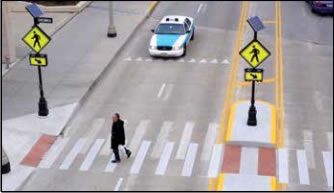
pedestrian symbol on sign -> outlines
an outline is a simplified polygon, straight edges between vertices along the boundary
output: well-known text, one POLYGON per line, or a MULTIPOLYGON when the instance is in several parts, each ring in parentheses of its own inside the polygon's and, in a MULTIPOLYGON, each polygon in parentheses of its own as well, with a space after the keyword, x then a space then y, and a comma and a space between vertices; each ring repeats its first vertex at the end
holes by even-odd
POLYGON ((33 31, 34 35, 31 39, 35 39, 34 42, 34 46, 35 48, 37 43, 40 49, 41 48, 40 41, 39 43, 40 37, 38 34, 36 34, 35 30, 34 33, 33 31))
POLYGON ((22 41, 23 40, 34 52, 39 53, 51 40, 51 38, 40 28, 36 25, 23 37, 22 41))
POLYGON ((259 62, 258 55, 260 54, 260 50, 255 47, 257 46, 253 45, 253 50, 249 53, 252 54, 253 54, 251 61, 252 63, 255 57, 256 59, 256 61, 259 62))
POLYGON ((258 67, 260 64, 270 56, 270 52, 258 41, 257 40, 253 40, 240 51, 240 55, 254 68, 258 67))

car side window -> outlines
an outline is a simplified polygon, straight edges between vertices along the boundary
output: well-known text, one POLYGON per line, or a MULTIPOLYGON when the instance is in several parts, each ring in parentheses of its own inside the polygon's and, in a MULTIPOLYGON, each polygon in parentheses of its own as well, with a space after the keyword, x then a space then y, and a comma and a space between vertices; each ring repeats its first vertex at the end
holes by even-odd
POLYGON ((187 32, 189 29, 189 25, 186 24, 188 23, 184 23, 184 26, 187 32))
POLYGON ((186 17, 185 22, 188 26, 189 28, 191 25, 191 21, 187 18, 186 17))

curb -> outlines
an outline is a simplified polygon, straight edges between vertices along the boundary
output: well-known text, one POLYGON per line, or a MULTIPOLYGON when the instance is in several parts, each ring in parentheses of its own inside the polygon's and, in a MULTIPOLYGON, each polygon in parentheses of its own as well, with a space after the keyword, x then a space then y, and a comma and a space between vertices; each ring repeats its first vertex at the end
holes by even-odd
POLYGON ((134 29, 129 35, 127 39, 123 44, 116 52, 114 56, 106 67, 104 67, 102 71, 89 87, 83 96, 79 99, 78 104, 71 115, 67 122, 63 128, 60 133, 60 135, 64 135, 64 132, 68 126, 73 120, 81 108, 82 104, 86 101, 89 94, 101 80, 102 78, 108 70, 110 68, 113 66, 114 61, 125 48, 126 46, 130 41, 133 37, 133 35, 137 32, 139 28, 149 17, 159 2, 160 1, 153 1, 142 18, 140 22, 138 22, 134 29))
MULTIPOLYGON (((271 135, 270 140, 271 143, 264 144, 256 142, 249 142, 251 143, 250 145, 247 141, 247 145, 262 147, 278 148, 278 143, 277 124, 277 109, 271 104, 265 101, 259 100, 257 100, 257 102, 266 104, 266 105, 270 107, 271 111, 271 126, 270 131, 271 135)), ((235 143, 231 141, 232 130, 233 126, 236 108, 237 105, 241 103, 248 102, 250 101, 246 100, 243 100, 235 103, 231 105, 231 108, 229 109, 227 121, 227 125, 224 138, 224 144, 231 144, 231 145, 235 144, 235 143)), ((237 144, 239 144, 240 145, 238 141, 237 144)))

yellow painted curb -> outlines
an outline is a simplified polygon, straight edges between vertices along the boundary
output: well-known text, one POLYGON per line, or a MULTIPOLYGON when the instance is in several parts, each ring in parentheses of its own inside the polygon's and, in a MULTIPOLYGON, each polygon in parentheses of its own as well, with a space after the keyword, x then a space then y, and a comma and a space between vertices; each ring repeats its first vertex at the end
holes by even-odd
POLYGON ((224 180, 224 173, 220 173, 216 181, 215 191, 222 191, 223 190, 224 180))
POLYGON ((271 179, 271 191, 279 191, 279 185, 277 181, 277 178, 272 176, 271 179))
POLYGON ((156 6, 159 2, 160 1, 153 1, 150 5, 147 10, 147 13, 151 13, 156 6))

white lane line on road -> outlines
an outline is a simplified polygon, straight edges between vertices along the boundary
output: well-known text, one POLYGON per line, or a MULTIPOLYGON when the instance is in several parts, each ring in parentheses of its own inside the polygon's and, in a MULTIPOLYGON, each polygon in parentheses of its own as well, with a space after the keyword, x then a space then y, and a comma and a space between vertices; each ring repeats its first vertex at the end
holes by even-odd
POLYGON ((313 144, 313 135, 312 131, 310 131, 304 130, 304 148, 306 153, 307 161, 309 168, 314 169, 315 167, 314 151, 313 144))
POLYGON ((124 61, 131 61, 132 60, 131 57, 127 57, 129 58, 124 59, 124 61))
POLYGON ((219 126, 218 124, 214 123, 210 123, 209 126, 205 139, 201 156, 201 161, 207 161, 211 158, 210 157, 214 144, 216 143, 217 133, 219 126))
POLYGON ((167 169, 168 165, 168 163, 172 154, 173 149, 174 145, 174 142, 168 142, 165 146, 165 147, 160 160, 155 172, 156 175, 164 175, 167 169))
POLYGON ((190 142, 193 130, 193 129, 195 125, 193 122, 187 122, 184 129, 180 143, 178 149, 176 156, 177 161, 178 160, 180 160, 184 159, 187 151, 188 146, 190 142))
POLYGON ((188 176, 188 177, 192 175, 193 165, 194 167, 195 162, 196 154, 198 146, 199 145, 195 143, 191 143, 189 146, 189 147, 186 158, 184 164, 182 172, 182 176, 188 176))
POLYGON ((257 175, 258 173, 258 155, 259 151, 258 148, 250 147, 242 147, 241 151, 240 170, 240 174, 248 174, 257 175))
POLYGON ((155 146, 154 144, 153 150, 151 154, 151 158, 154 159, 159 158, 162 152, 164 147, 167 142, 170 130, 172 129, 173 123, 174 122, 164 121, 158 136, 156 139, 155 146))
POLYGON ((161 97, 166 86, 166 83, 163 83, 158 93, 157 98, 159 99, 161 97))
POLYGON ((110 154, 111 150, 111 133, 109 133, 107 138, 104 140, 106 140, 105 144, 102 149, 100 153, 100 155, 102 155, 106 156, 110 154))
POLYGON ((289 171, 288 154, 288 149, 284 148, 279 148, 277 154, 278 152, 278 175, 279 183, 288 183, 289 181, 289 171))
POLYGON ((197 10, 197 14, 199 14, 203 6, 203 3, 201 3, 198 8, 197 10))
POLYGON ((167 86, 165 94, 163 98, 163 101, 167 101, 171 94, 174 87, 174 85, 172 84, 168 84, 168 86, 167 86))
POLYGON ((329 187, 333 187, 333 161, 331 152, 322 151, 324 152, 322 152, 324 165, 327 181, 327 183, 329 187))
POLYGON ((114 191, 119 191, 121 185, 123 181, 123 178, 120 178, 117 183, 114 189, 114 191))
POLYGON ((229 61, 226 59, 225 59, 221 62, 224 64, 229 64, 229 61))
POLYGON ((299 177, 300 183, 301 184, 309 185, 310 184, 309 175, 308 166, 307 161, 306 154, 305 150, 297 150, 297 154, 298 170, 299 177))
POLYGON ((81 152, 82 154, 86 154, 88 152, 89 148, 92 143, 103 126, 105 121, 105 119, 101 118, 97 118, 96 120, 95 118, 90 128, 88 128, 88 133, 84 136, 87 138, 87 142, 85 146, 83 148, 81 152))
POLYGON ((192 58, 192 59, 187 62, 191 63, 195 63, 196 61, 196 60, 192 58))
POLYGON ((129 146, 129 148, 132 152, 134 154, 136 153, 141 141, 145 134, 146 130, 150 123, 150 120, 142 120, 139 124, 135 131, 134 135, 132 136, 131 143, 129 146))
POLYGON ((201 59, 199 63, 207 63, 206 59, 202 59, 202 61, 201 59))
POLYGON ((130 174, 138 174, 140 171, 142 165, 145 159, 147 153, 151 144, 151 142, 149 141, 143 141, 142 145, 141 145, 139 150, 134 161, 132 166, 130 170, 130 174))
POLYGON ((208 177, 217 177, 219 173, 219 168, 221 164, 220 161, 221 157, 223 157, 223 145, 221 144, 215 144, 213 148, 212 155, 211 154, 211 159, 208 171, 208 177))
POLYGON ((87 138, 80 138, 72 149, 70 153, 67 156, 63 162, 60 167, 61 170, 65 170, 69 169, 69 168, 73 162, 84 146, 87 141, 87 138))
POLYGON ((138 61, 142 61, 144 60, 140 57, 139 56, 136 60, 136 61, 140 62, 138 61))
POLYGON ((213 59, 213 60, 209 62, 212 63, 217 64, 218 62, 218 60, 217 59, 213 59))
POLYGON ((58 137, 58 138, 47 153, 46 154, 41 161, 38 167, 41 168, 51 168, 51 167, 57 158, 63 150, 68 142, 69 140, 69 138, 64 138, 58 137))
POLYGON ((105 140, 106 139, 97 139, 96 141, 90 150, 82 164, 80 168, 81 171, 88 171, 93 162, 98 154, 105 140))

